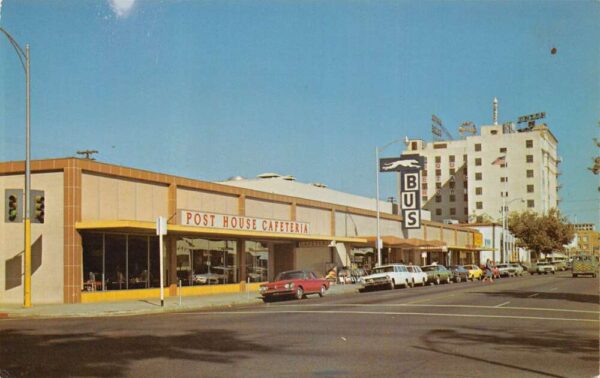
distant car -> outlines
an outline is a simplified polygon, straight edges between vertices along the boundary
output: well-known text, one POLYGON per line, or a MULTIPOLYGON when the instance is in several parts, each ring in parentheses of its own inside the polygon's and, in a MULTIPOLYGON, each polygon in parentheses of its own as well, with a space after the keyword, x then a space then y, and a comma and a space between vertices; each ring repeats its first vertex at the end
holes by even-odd
POLYGON ((193 284, 202 285, 206 285, 223 283, 225 280, 225 275, 212 272, 208 272, 210 273, 205 273, 195 274, 192 276, 193 284))
POLYGON ((554 265, 555 269, 555 271, 563 271, 567 270, 567 265, 566 261, 558 260, 557 261, 553 261, 552 264, 554 265))
POLYGON ((276 297, 290 297, 298 299, 302 299, 309 294, 317 294, 320 296, 324 296, 330 285, 329 281, 322 278, 318 278, 316 274, 311 271, 295 270, 293 271, 285 271, 278 274, 274 282, 272 282, 260 285, 260 291, 263 301, 267 302, 276 297))
POLYGON ((509 264, 515 271, 515 276, 522 276, 524 272, 523 266, 521 264, 517 263, 509 263, 509 264))
POLYGON ((412 279, 410 282, 410 286, 412 287, 416 284, 421 284, 419 285, 425 286, 427 282, 428 278, 428 276, 421 268, 421 267, 414 265, 408 265, 406 267, 412 279))
POLYGON ((402 264, 390 264, 377 267, 373 269, 370 275, 363 277, 363 288, 358 291, 370 290, 369 289, 385 287, 386 288, 393 289, 399 286, 410 287, 411 277, 406 266, 402 264))
POLYGON ((464 265, 464 267, 468 270, 469 274, 468 278, 474 281, 475 280, 479 280, 483 277, 483 272, 481 268, 480 269, 477 265, 471 264, 464 265))
POLYGON ((452 283, 453 273, 444 266, 442 265, 427 265, 422 267, 422 269, 428 276, 428 282, 434 283, 438 285, 442 282, 448 283, 452 283))
POLYGON ((530 273, 532 274, 536 273, 539 274, 546 274, 550 273, 555 274, 555 268, 553 264, 549 262, 538 262, 535 266, 535 270, 530 273))
POLYGON ((464 266, 460 265, 452 265, 447 268, 452 272, 454 281, 458 283, 462 281, 468 281, 469 276, 469 272, 464 266))
POLYGON ((497 265, 498 270, 501 277, 509 277, 514 276, 517 274, 516 269, 513 265, 506 263, 502 263, 497 265))

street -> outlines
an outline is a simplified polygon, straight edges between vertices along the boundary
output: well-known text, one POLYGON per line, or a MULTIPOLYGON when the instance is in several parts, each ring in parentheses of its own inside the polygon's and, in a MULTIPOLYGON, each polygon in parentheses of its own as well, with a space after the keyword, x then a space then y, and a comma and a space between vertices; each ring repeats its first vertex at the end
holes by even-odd
POLYGON ((358 376, 513 377, 591 377, 599 374, 599 280, 595 278, 571 278, 570 273, 503 278, 492 283, 473 282, 329 296, 233 308, 227 311, 209 311, 140 316, 45 320, 7 319, 0 321, 0 377, 35 376, 93 376, 116 377, 139 376, 166 377, 219 376, 303 376, 326 377, 358 376))

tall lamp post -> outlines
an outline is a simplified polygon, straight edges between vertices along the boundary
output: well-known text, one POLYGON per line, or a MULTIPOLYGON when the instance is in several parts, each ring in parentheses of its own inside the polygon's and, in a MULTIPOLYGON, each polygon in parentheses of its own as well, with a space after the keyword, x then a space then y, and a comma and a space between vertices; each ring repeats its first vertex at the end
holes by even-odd
POLYGON ((30 169, 30 54, 29 45, 27 44, 24 51, 11 35, 7 31, 0 27, 0 31, 5 35, 17 54, 25 73, 26 87, 26 145, 25 168, 25 191, 23 200, 24 202, 24 252, 25 256, 24 279, 24 307, 31 307, 31 233, 30 210, 30 178, 31 174, 30 169))
POLYGON ((380 221, 380 211, 379 198, 380 197, 379 172, 380 168, 379 163, 379 153, 385 150, 385 149, 393 144, 403 141, 402 139, 398 139, 390 142, 381 147, 375 147, 376 167, 376 236, 377 262, 378 266, 382 265, 381 246, 380 221))

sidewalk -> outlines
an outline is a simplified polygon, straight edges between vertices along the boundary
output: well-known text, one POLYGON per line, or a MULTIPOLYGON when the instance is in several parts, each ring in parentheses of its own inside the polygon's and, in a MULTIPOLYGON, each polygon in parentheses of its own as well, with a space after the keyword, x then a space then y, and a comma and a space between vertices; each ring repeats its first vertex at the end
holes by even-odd
MULTIPOLYGON (((255 305, 263 302, 258 292, 194 296, 181 297, 181 306, 179 302, 179 297, 171 297, 165 298, 164 307, 160 307, 160 299, 155 299, 109 302, 78 304, 35 304, 30 308, 24 308, 20 305, 12 305, 0 304, 0 319, 13 318, 52 318, 121 316, 189 311, 206 309, 223 308, 242 305, 255 305)), ((335 295, 354 292, 358 290, 358 285, 348 284, 346 285, 332 285, 326 295, 335 295)))

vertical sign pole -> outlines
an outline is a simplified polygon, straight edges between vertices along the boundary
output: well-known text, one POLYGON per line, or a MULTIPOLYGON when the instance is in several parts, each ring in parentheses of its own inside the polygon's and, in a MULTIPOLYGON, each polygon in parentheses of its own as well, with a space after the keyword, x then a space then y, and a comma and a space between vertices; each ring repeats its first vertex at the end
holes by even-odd
POLYGON ((159 258, 160 280, 160 293, 161 307, 164 307, 164 277, 163 258, 164 252, 163 239, 163 235, 166 235, 167 233, 166 219, 163 217, 158 217, 156 223, 156 231, 159 236, 159 258))
POLYGON ((377 262, 377 267, 382 265, 381 247, 380 222, 379 194, 380 189, 379 186, 379 168, 380 170, 379 163, 380 165, 379 158, 379 148, 377 147, 375 148, 376 160, 376 236, 377 262))

